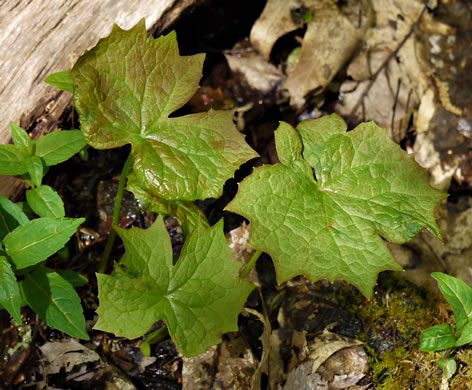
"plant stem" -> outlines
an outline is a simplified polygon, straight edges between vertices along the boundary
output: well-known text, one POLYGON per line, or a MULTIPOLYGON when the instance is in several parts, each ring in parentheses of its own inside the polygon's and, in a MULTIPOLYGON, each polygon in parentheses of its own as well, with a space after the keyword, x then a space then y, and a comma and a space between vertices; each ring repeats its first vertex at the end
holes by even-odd
POLYGON ((162 327, 153 332, 141 343, 140 348, 140 349, 144 356, 150 356, 151 349, 151 345, 159 342, 169 336, 168 327, 164 324, 162 327))
POLYGON ((153 332, 146 338, 146 342, 150 344, 150 345, 155 344, 161 341, 166 338, 169 334, 167 326, 165 324, 160 328, 158 329, 153 332))
POLYGON ((261 251, 257 250, 253 255, 249 261, 243 268, 240 274, 240 278, 244 279, 248 274, 252 268, 253 268, 256 263, 258 259, 262 253, 261 251))
POLYGON ((102 259, 99 268, 98 273, 104 273, 107 267, 112 248, 117 234, 115 228, 118 225, 124 191, 126 181, 131 163, 132 158, 130 153, 123 167, 116 196, 113 216, 111 230, 108 238, 106 244, 102 259))

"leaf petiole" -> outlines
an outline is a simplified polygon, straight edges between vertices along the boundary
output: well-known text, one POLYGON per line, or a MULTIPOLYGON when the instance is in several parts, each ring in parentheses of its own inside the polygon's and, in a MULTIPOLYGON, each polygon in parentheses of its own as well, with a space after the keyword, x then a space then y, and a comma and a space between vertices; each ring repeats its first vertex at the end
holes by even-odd
POLYGON ((249 261, 242 269, 240 274, 240 278, 244 279, 249 273, 256 263, 258 259, 262 253, 261 251, 257 250, 253 255, 249 261))
POLYGON ((115 228, 118 225, 121 206, 123 198, 124 190, 132 159, 131 153, 130 153, 123 167, 116 196, 111 230, 108 238, 106 244, 102 259, 99 268, 98 273, 104 273, 107 267, 108 262, 115 239, 117 234, 115 228))

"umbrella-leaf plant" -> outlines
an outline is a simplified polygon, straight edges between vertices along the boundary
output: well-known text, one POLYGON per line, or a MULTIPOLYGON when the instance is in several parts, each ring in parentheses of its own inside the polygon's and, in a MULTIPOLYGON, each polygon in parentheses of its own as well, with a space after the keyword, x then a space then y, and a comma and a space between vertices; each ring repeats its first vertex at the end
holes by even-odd
MULTIPOLYGON (((237 274, 242 267, 232 259, 224 238, 221 221, 211 228, 202 212, 193 204, 194 200, 220 196, 224 184, 241 164, 257 156, 233 125, 231 111, 212 111, 181 116, 171 115, 189 100, 197 90, 202 71, 203 55, 180 57, 175 32, 155 39, 147 36, 144 20, 128 31, 115 26, 110 35, 81 57, 70 71, 48 81, 73 93, 73 100, 80 117, 81 129, 88 143, 99 150, 131 144, 131 151, 120 180, 122 190, 129 170, 128 188, 151 210, 163 215, 175 215, 182 225, 186 239, 183 251, 177 262, 173 262, 170 242, 160 216, 150 228, 125 230, 116 228, 124 243, 125 253, 110 275, 98 273, 99 301, 97 328, 130 338, 143 336, 157 320, 165 320, 170 334, 185 355, 190 356, 203 352, 208 346, 220 341, 222 333, 237 329, 237 316, 253 286, 237 274)), ((408 155, 389 139, 385 131, 370 121, 347 133, 344 121, 336 114, 316 120, 303 121, 295 128, 282 122, 275 135, 280 164, 259 167, 240 184, 239 193, 226 209, 247 217, 252 225, 250 244, 254 249, 271 255, 276 267, 278 283, 282 283, 297 275, 305 275, 311 280, 344 278, 370 297, 379 271, 402 269, 394 261, 382 239, 403 244, 425 227, 440 236, 432 212, 446 195, 429 187, 426 172, 408 155)), ((247 275, 247 267, 240 274, 247 275)))

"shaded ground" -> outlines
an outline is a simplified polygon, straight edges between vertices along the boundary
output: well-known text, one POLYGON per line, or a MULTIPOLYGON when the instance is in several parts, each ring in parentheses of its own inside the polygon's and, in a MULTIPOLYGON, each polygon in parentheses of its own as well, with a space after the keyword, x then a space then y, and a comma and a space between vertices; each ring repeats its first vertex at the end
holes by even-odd
MULTIPOLYGON (((444 384, 437 364, 440 354, 418 352, 420 331, 438 323, 454 321, 449 307, 435 291, 429 272, 442 271, 460 277, 472 286, 472 225, 470 191, 472 184, 471 148, 472 114, 471 45, 472 7, 466 0, 430 2, 428 9, 419 1, 345 1, 302 0, 292 3, 271 1, 276 10, 259 19, 266 1, 245 1, 230 5, 210 0, 179 21, 177 31, 182 55, 208 52, 201 90, 175 115, 217 108, 235 108, 238 127, 261 158, 244 165, 226 185, 223 197, 198 203, 212 224, 224 216, 226 233, 240 226, 243 218, 221 211, 236 193, 237 183, 250 173, 253 166, 278 162, 272 134, 281 119, 295 126, 300 120, 337 112, 352 126, 371 118, 387 129, 389 135, 431 172, 431 184, 450 193, 448 201, 438 211, 438 222, 444 237, 444 245, 426 232, 405 246, 391 246, 393 254, 407 271, 403 274, 382 273, 372 301, 365 300, 356 289, 340 281, 333 284, 322 281, 313 286, 301 277, 277 287, 271 259, 262 255, 252 276, 261 286, 248 298, 247 309, 240 317, 240 333, 227 335, 223 344, 194 359, 182 359, 169 338, 152 345, 150 357, 143 356, 139 348, 140 340, 130 341, 90 330, 91 341, 85 345, 56 343, 70 338, 49 328, 31 312, 25 311, 27 327, 18 327, 2 312, 2 379, 4 388, 56 388, 67 389, 102 388, 145 389, 250 389, 255 378, 261 378, 261 388, 284 389, 312 388, 325 389, 431 389, 436 388, 471 389, 472 355, 466 345, 456 355, 460 369, 449 383, 444 384), (302 367, 304 362, 319 360, 316 376, 302 367)), ((72 269, 88 276, 90 284, 79 289, 90 329, 96 319, 97 293, 95 274, 110 227, 118 177, 128 150, 90 151, 88 162, 76 157, 49 172, 46 183, 56 188, 64 199, 68 216, 88 218, 69 247, 70 260, 50 259, 51 267, 72 269)), ((120 226, 149 226, 154 219, 128 193, 120 217, 120 226)), ((183 245, 182 231, 174 219, 166 219, 176 257, 183 245)), ((72 109, 64 118, 63 128, 77 128, 78 119, 72 109)), ((118 246, 113 258, 119 258, 123 248, 118 246)))

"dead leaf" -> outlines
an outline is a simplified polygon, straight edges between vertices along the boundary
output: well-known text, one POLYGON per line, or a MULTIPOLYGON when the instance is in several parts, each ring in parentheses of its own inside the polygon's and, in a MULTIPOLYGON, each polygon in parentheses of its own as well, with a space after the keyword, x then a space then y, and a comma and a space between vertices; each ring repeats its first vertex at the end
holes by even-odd
POLYGON ((347 338, 325 330, 322 334, 307 344, 307 360, 298 366, 289 373, 284 390, 307 389, 343 389, 356 384, 365 375, 368 370, 368 358, 359 341, 347 338))
POLYGON ((247 263, 251 258, 255 251, 249 247, 250 225, 243 222, 241 226, 232 230, 226 235, 228 240, 229 246, 232 250, 232 255, 233 259, 247 263))
POLYGON ((282 72, 276 67, 268 62, 260 55, 246 57, 237 55, 232 55, 226 54, 225 57, 232 72, 239 73, 243 78, 249 88, 256 90, 264 94, 266 94, 273 90, 281 81, 283 76, 282 72))
POLYGON ((262 334, 259 339, 262 343, 263 347, 263 351, 262 355, 261 360, 258 365, 257 369, 253 376, 251 387, 251 390, 259 390, 261 387, 261 381, 262 373, 268 375, 269 371, 270 341, 271 329, 270 321, 264 306, 264 314, 259 313, 255 310, 249 308, 245 308, 245 311, 253 315, 259 319, 264 325, 264 329, 262 334))
POLYGON ((59 341, 53 342, 49 342, 40 347, 41 352, 49 363, 47 369, 48 374, 58 374, 63 367, 66 373, 68 373, 76 366, 91 362, 96 362, 100 360, 100 358, 98 354, 73 339, 69 339, 63 342, 59 341))
POLYGON ((330 0, 269 0, 262 14, 253 27, 250 37, 252 43, 268 61, 274 43, 282 36, 301 27, 303 23, 296 23, 291 16, 291 12, 298 9, 305 9, 311 12, 313 18, 307 24, 307 30, 304 37, 300 56, 295 66, 292 67, 284 86, 290 92, 290 104, 299 107, 303 105, 307 94, 316 90, 322 90, 328 85, 339 70, 351 56, 354 51, 361 41, 373 19, 373 14, 369 1, 349 2, 346 6, 338 7, 337 2, 330 0))
POLYGON ((204 353, 192 358, 183 358, 182 379, 183 377, 183 390, 208 390, 221 389, 246 390, 251 388, 252 378, 256 370, 256 363, 248 344, 243 338, 234 334, 230 334, 231 339, 216 346, 211 347, 204 353))
MULTIPOLYGON (((411 116, 420 98, 428 87, 428 80, 422 69, 423 58, 421 50, 417 50, 418 45, 414 35, 407 40, 395 56, 385 66, 375 80, 371 83, 372 75, 377 72, 392 53, 410 32, 424 6, 422 2, 407 0, 392 1, 388 0, 379 0, 372 3, 376 17, 376 23, 366 34, 363 48, 350 64, 347 70, 348 75, 355 81, 347 80, 341 84, 342 99, 335 105, 335 111, 342 115, 354 115, 356 121, 374 120, 380 126, 387 129, 392 139, 398 142, 405 137, 411 116), (367 94, 363 93, 370 87, 367 94)), ((423 19, 430 17, 426 13, 423 19)))

